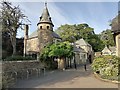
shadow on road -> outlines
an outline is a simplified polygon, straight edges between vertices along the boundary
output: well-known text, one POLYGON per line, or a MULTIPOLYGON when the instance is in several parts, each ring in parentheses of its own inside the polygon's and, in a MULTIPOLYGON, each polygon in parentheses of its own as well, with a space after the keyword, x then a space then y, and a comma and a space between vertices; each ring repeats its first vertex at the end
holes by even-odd
POLYGON ((47 86, 52 85, 59 82, 65 82, 71 80, 72 80, 77 77, 87 77, 91 75, 91 72, 90 65, 87 65, 87 69, 89 70, 85 71, 83 67, 84 66, 78 67, 78 69, 77 70, 73 69, 69 69, 62 71, 58 70, 46 72, 46 74, 45 75, 38 78, 37 77, 35 78, 30 79, 26 80, 22 80, 18 81, 15 87, 16 88, 34 88, 40 86, 38 87, 43 86, 47 86))

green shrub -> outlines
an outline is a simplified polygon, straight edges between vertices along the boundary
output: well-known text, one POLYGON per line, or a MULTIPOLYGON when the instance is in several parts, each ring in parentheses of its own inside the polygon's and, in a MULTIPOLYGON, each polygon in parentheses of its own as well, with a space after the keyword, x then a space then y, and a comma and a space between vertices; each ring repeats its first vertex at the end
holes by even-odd
POLYGON ((10 57, 9 57, 3 60, 6 61, 13 61, 24 60, 22 61, 27 60, 34 60, 36 59, 28 56, 27 57, 19 56, 12 56, 10 57))
POLYGON ((98 73, 98 75, 99 73, 101 77, 104 78, 112 80, 118 80, 118 78, 119 72, 118 67, 120 64, 118 61, 120 60, 120 58, 119 58, 115 56, 107 55, 109 56, 105 55, 107 56, 103 56, 97 57, 95 58, 92 64, 92 67, 93 71, 98 73))

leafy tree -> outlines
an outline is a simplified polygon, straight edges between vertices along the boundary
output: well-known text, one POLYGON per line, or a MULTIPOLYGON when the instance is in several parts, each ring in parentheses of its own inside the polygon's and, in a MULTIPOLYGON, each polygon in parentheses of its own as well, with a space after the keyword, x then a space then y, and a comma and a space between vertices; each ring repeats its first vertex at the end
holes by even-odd
POLYGON ((76 36, 76 40, 81 39, 79 38, 84 38, 91 46, 92 44, 93 49, 95 52, 100 51, 104 48, 103 42, 101 41, 97 34, 94 33, 94 29, 88 26, 90 25, 87 24, 78 24, 77 26, 76 24, 76 29, 78 33, 77 38, 76 36))
POLYGON ((2 9, 1 7, 2 11, 2 16, 0 17, 2 21, 2 32, 7 32, 9 34, 11 43, 13 48, 13 55, 17 54, 16 53, 16 37, 17 31, 20 26, 21 24, 22 26, 22 20, 26 18, 27 18, 21 11, 19 7, 20 6, 12 6, 12 4, 8 2, 2 2, 2 9))
POLYGON ((94 34, 94 30, 93 32, 94 29, 90 27, 89 26, 88 24, 84 24, 72 25, 64 24, 66 25, 61 25, 56 31, 61 37, 62 39, 66 41, 73 42, 76 40, 81 39, 79 38, 84 38, 84 39, 88 37, 90 35, 94 34))
POLYGON ((63 40, 64 41, 74 42, 75 40, 74 36, 75 37, 77 37, 77 33, 76 32, 75 27, 76 26, 72 25, 64 24, 66 25, 61 25, 56 31, 61 37, 63 40))
POLYGON ((53 57, 60 58, 65 57, 63 58, 68 57, 69 57, 69 58, 73 56, 74 52, 73 53, 73 48, 70 44, 69 42, 58 42, 60 43, 50 45, 44 48, 41 54, 42 58, 43 56, 45 60, 46 59, 49 57, 53 57))
POLYGON ((86 24, 79 24, 77 25, 76 26, 77 35, 76 40, 77 40, 81 38, 87 39, 89 37, 87 36, 94 35, 94 29, 88 26, 90 25, 86 24))
POLYGON ((102 32, 101 33, 99 36, 102 41, 105 47, 105 45, 109 46, 107 45, 114 46, 115 45, 114 40, 112 33, 110 29, 108 29, 102 32))
POLYGON ((103 50, 104 46, 102 39, 101 41, 98 35, 94 34, 95 35, 89 35, 87 39, 85 39, 91 46, 92 44, 93 49, 95 52, 99 52, 99 51, 103 50))
POLYGON ((64 43, 59 43, 51 45, 50 49, 51 51, 49 53, 50 58, 51 56, 60 58, 65 57, 69 57, 69 58, 73 56, 73 48, 70 44, 69 42, 62 42, 64 43))
POLYGON ((104 46, 103 47, 103 43, 98 36, 98 34, 97 36, 94 32, 94 29, 89 26, 88 24, 84 23, 82 24, 75 25, 71 25, 65 24, 66 25, 61 25, 56 31, 61 37, 64 41, 66 41, 75 42, 75 41, 80 39, 83 38, 90 44, 92 45, 94 51, 101 51, 102 50, 104 46))

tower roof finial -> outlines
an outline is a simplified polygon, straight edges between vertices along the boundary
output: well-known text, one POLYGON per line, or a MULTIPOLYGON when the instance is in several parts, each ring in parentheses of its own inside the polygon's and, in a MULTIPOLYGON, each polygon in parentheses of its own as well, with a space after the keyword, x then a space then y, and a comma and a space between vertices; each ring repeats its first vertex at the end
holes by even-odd
POLYGON ((51 19, 47 6, 47 2, 43 3, 45 4, 45 6, 43 10, 43 12, 40 18, 40 22, 37 24, 42 23, 48 23, 53 25, 54 26, 51 19))
POLYGON ((45 5, 47 8, 47 2, 46 0, 45 5))

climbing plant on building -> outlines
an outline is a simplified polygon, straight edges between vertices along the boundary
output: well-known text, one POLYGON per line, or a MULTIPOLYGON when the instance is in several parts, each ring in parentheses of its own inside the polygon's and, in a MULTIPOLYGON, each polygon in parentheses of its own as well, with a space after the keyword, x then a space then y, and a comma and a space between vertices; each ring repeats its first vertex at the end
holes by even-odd
POLYGON ((59 66, 61 67, 57 67, 61 69, 65 68, 65 62, 66 58, 72 58, 74 55, 73 49, 72 45, 68 42, 58 42, 60 43, 53 44, 48 46, 44 48, 40 56, 40 60, 47 62, 48 62, 50 58, 50 60, 53 59, 54 60, 56 58, 58 62, 58 66, 59 66))

